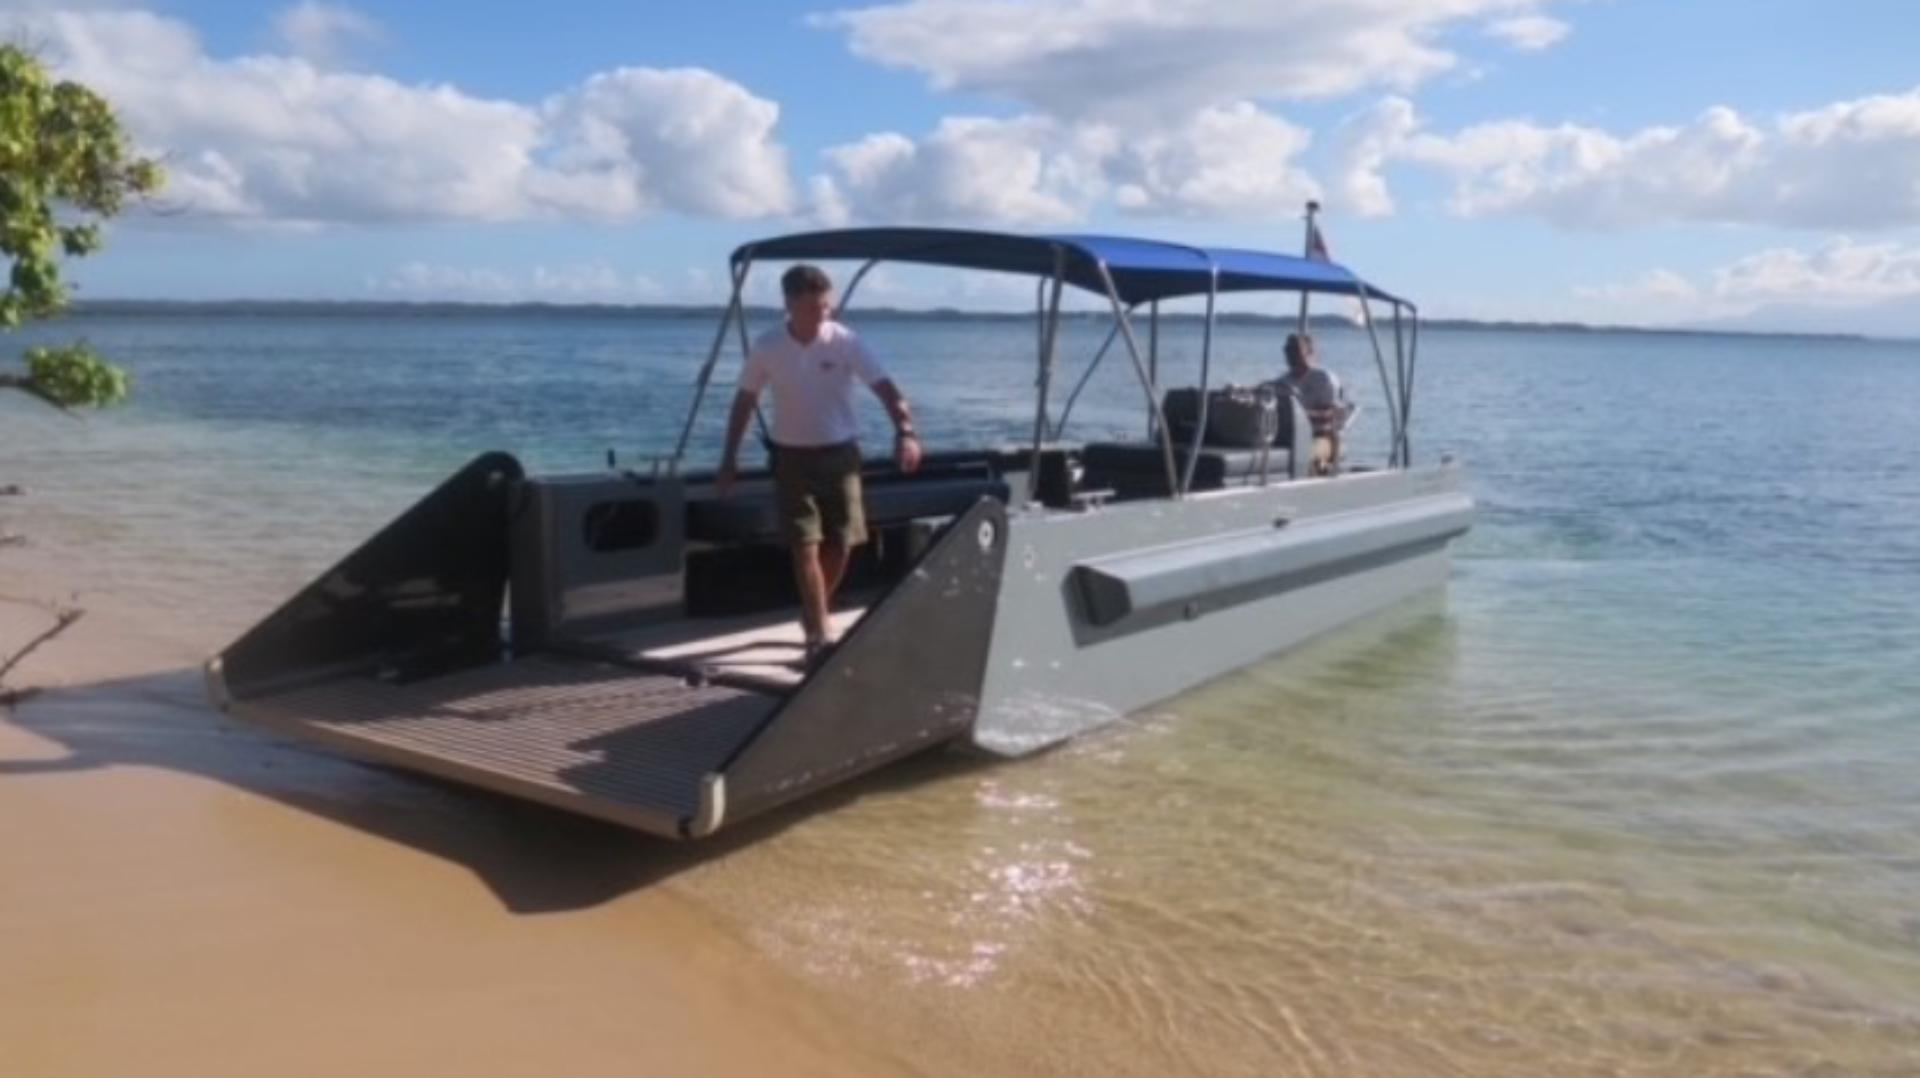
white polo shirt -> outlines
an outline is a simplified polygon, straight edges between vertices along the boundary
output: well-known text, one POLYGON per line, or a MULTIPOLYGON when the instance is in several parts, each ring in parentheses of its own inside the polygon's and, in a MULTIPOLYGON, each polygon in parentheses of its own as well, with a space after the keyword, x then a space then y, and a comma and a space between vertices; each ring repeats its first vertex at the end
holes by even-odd
POLYGON ((852 330, 835 321, 824 321, 814 341, 804 345, 795 340, 784 324, 762 335, 754 343, 739 379, 740 390, 757 393, 771 385, 773 405, 772 438, 780 446, 815 447, 847 442, 857 438, 858 426, 855 412, 856 380, 872 387, 889 376, 852 330))

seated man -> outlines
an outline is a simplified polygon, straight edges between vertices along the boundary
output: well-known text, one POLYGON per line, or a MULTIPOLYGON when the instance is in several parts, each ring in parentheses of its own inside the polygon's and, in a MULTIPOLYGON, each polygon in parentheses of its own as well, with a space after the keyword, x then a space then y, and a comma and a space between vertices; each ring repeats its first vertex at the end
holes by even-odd
POLYGON ((1340 457, 1340 435, 1355 407, 1346 400, 1343 387, 1332 372, 1315 365, 1315 349, 1312 337, 1305 334, 1290 334, 1285 343, 1285 355, 1288 372, 1275 382, 1279 389, 1299 400, 1313 428, 1314 440, 1312 475, 1330 475, 1336 470, 1340 457))

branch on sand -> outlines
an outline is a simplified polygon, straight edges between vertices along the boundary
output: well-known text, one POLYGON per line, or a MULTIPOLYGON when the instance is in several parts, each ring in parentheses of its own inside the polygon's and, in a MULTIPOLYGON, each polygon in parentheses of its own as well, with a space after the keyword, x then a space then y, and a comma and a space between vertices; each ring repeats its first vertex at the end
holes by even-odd
POLYGON ((0 373, 0 389, 16 389, 49 405, 71 419, 80 420, 81 416, 32 378, 8 373, 0 373))
POLYGON ((32 687, 9 689, 4 687, 5 678, 17 665, 40 646, 55 638, 84 616, 85 610, 81 608, 61 607, 51 609, 56 623, 28 642, 0 663, 0 707, 11 706, 28 698, 39 690, 32 687))

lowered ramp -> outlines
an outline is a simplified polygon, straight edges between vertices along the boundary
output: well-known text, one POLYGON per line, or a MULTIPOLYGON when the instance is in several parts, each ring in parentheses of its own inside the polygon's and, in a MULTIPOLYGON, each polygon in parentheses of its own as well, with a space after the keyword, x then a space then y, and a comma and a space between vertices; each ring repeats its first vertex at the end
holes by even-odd
POLYGON ((408 684, 391 684, 368 678, 337 679, 252 700, 235 709, 238 716, 354 755, 669 836, 697 828, 715 814, 709 778, 778 706, 779 698, 583 659, 535 656, 408 684))
POLYGON ((512 569, 507 545, 520 466, 504 453, 479 457, 207 664, 209 695, 229 714, 339 751, 671 837, 690 838, 869 771, 897 758, 964 734, 976 718, 1006 545, 1005 510, 987 497, 947 525, 907 573, 854 624, 825 663, 795 684, 726 684, 680 661, 661 661, 589 638, 544 640, 539 648, 515 654, 501 620, 512 569))

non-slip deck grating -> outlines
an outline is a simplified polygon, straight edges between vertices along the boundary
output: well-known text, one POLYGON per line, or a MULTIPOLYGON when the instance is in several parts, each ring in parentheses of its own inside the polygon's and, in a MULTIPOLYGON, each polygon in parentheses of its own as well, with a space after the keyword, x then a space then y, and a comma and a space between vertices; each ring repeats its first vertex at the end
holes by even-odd
POLYGON ((571 657, 537 656, 401 686, 364 678, 335 681, 234 704, 240 717, 309 735, 350 752, 654 830, 670 830, 697 810, 701 777, 717 768, 779 703, 776 698, 722 686, 690 686, 682 678, 638 672, 627 666, 571 657))

